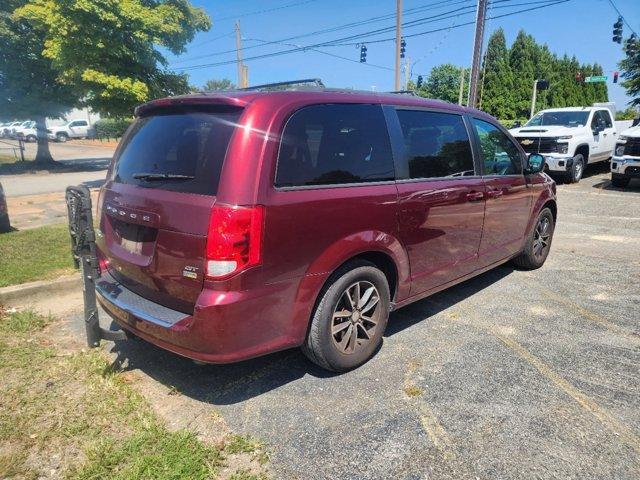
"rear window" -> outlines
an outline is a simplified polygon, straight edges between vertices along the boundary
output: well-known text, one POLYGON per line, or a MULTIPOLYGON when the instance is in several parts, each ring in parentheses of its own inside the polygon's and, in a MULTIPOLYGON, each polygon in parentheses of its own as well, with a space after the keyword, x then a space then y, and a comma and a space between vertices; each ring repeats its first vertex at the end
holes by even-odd
POLYGON ((229 142, 237 124, 241 111, 236 109, 232 112, 213 113, 205 112, 171 113, 138 118, 124 139, 115 162, 112 178, 113 182, 166 190, 207 195, 216 195, 222 166, 229 142), (137 178, 145 174, 151 174, 146 178, 137 178), (161 178, 164 174, 175 178, 161 178))
POLYGON ((280 147, 277 165, 276 186, 280 187, 355 183, 394 180, 394 169, 388 134, 381 106, 356 104, 327 104, 306 107, 294 113, 285 126, 280 147))

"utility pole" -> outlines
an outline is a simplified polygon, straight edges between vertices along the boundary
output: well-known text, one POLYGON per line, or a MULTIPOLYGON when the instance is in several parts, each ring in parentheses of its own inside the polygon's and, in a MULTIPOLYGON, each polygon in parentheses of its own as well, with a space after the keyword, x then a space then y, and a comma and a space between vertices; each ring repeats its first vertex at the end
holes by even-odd
POLYGON ((459 96, 458 100, 458 104, 462 106, 463 104, 463 95, 465 79, 465 70, 466 70, 463 66, 461 70, 460 81, 459 96))
POLYGON ((536 79, 533 84, 533 89, 531 107, 530 117, 528 118, 532 118, 535 112, 535 107, 537 96, 537 92, 538 80, 536 79))
POLYGON ((245 68, 243 64, 242 54, 241 35, 240 22, 241 21, 237 20, 235 25, 236 41, 237 63, 238 86, 241 88, 246 88, 247 85, 246 82, 245 68))
POLYGON ((487 5, 487 0, 478 0, 478 6, 477 10, 476 23, 472 61, 471 73, 469 89, 467 106, 475 108, 477 103, 478 89, 478 81, 479 77, 481 56, 487 5))
POLYGON ((402 0, 396 0, 397 4, 396 15, 396 45, 395 56, 395 86, 394 90, 399 91, 401 88, 401 77, 400 73, 401 65, 401 61, 400 54, 401 56, 402 26, 402 0))

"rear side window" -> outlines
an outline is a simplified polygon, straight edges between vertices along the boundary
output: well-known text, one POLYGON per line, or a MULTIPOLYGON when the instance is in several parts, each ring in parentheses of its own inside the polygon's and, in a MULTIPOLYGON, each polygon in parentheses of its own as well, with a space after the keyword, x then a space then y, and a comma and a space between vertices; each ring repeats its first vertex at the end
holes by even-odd
POLYGON ((236 127, 241 110, 235 110, 231 112, 216 113, 200 112, 191 112, 155 115, 141 118, 136 121, 124 139, 116 160, 112 180, 117 183, 131 184, 151 188, 208 195, 216 195, 220 175, 229 142, 236 127), (146 178, 137 178, 145 174, 152 174, 146 178), (163 175, 175 177, 162 179, 163 175))
POLYGON ((354 183, 394 180, 394 169, 388 134, 384 117, 381 107, 374 105, 346 104, 326 104, 306 107, 294 113, 288 121, 283 132, 278 158, 275 185, 281 187, 354 183))
POLYGON ((404 139, 408 174, 410 179, 464 176, 474 175, 474 166, 470 141, 462 116, 455 114, 423 111, 399 110, 397 111, 404 139))

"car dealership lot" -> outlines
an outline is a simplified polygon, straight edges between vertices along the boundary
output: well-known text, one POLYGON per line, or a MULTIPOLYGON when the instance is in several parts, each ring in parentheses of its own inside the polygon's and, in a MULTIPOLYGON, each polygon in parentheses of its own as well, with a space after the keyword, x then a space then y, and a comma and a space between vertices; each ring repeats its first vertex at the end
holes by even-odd
MULTIPOLYGON (((165 418, 199 429, 207 429, 197 418, 218 411, 235 432, 253 435, 268 444, 275 478, 639 478, 640 469, 640 293, 637 286, 640 279, 640 181, 623 190, 610 188, 608 173, 589 172, 579 184, 558 185, 559 220, 551 253, 543 269, 525 273, 506 265, 392 314, 382 350, 367 365, 348 373, 334 376, 314 366, 295 349, 235 365, 201 366, 142 342, 130 341, 107 346, 126 367, 181 393, 179 402, 168 396, 148 395, 165 418)), ((79 312, 74 323, 81 334, 82 322, 79 312)))

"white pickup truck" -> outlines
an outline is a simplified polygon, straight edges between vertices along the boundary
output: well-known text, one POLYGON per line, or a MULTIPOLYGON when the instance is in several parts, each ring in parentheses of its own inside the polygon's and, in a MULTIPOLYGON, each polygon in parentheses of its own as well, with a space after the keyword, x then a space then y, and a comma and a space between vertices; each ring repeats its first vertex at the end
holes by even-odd
POLYGON ((578 182, 582 177, 585 167, 589 164, 608 160, 612 157, 617 138, 617 133, 611 112, 607 107, 573 107, 550 109, 541 111, 532 118, 522 127, 511 129, 511 133, 527 153, 539 153, 544 155, 549 173, 561 174, 571 183, 578 182))
POLYGON ((47 131, 47 135, 49 139, 58 141, 59 142, 65 142, 71 138, 84 138, 88 136, 90 127, 87 120, 74 120, 62 126, 50 127, 47 131))
POLYGON ((611 164, 612 184, 617 187, 626 187, 632 178, 640 178, 640 124, 623 131, 618 138, 611 164))

